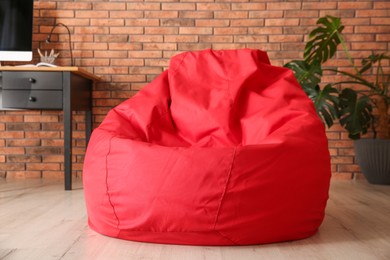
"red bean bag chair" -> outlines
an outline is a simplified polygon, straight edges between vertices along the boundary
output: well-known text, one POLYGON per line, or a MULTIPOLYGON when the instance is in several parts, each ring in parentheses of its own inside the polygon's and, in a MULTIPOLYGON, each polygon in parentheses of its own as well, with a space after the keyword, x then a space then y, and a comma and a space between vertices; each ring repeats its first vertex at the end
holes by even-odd
POLYGON ((328 195, 330 175, 330 160, 324 126, 317 116, 313 104, 302 90, 289 69, 271 66, 266 53, 258 50, 235 50, 186 52, 172 58, 168 69, 134 96, 111 110, 98 128, 94 130, 86 153, 83 177, 86 203, 90 227, 101 234, 123 239, 148 242, 201 245, 241 245, 266 243, 306 238, 314 234, 322 222, 328 195))

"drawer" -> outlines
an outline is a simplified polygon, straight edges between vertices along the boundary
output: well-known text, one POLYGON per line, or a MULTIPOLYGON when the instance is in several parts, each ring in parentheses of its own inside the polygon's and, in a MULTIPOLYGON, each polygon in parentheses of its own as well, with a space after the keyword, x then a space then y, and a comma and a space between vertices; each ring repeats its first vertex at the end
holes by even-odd
POLYGON ((2 106, 6 108, 12 108, 35 109, 62 109, 62 91, 42 90, 11 90, 3 89, 2 94, 2 106))
POLYGON ((3 89, 16 90, 16 89, 27 90, 62 90, 62 72, 31 72, 25 71, 27 72, 21 71, 2 71, 2 81, 3 89))

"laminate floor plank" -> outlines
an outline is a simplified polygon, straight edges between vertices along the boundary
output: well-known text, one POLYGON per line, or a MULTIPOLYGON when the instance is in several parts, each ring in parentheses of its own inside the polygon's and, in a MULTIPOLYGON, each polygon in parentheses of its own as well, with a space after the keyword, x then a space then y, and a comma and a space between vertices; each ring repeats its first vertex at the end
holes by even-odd
POLYGON ((87 217, 81 183, 75 183, 76 190, 64 191, 62 181, 26 180, 11 181, 0 179, 0 260, 23 260, 27 259, 48 260, 56 259, 67 260, 108 260, 124 259, 137 260, 236 260, 281 259, 351 259, 355 260, 390 259, 390 186, 371 185, 362 180, 356 181, 335 181, 331 182, 330 197, 327 207, 325 219, 317 234, 307 239, 289 242, 250 246, 227 246, 223 247, 213 246, 191 246, 169 245, 135 242, 116 239, 101 235, 91 230, 87 225, 87 217))

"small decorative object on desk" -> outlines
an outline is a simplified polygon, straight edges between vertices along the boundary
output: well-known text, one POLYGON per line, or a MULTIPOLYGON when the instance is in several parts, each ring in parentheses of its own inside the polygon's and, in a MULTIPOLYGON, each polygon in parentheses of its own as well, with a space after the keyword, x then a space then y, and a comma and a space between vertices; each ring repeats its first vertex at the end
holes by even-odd
POLYGON ((55 53, 53 48, 48 56, 47 51, 44 52, 44 56, 42 53, 40 49, 38 47, 38 52, 40 56, 40 61, 44 63, 54 64, 55 60, 59 55, 59 53, 55 53))

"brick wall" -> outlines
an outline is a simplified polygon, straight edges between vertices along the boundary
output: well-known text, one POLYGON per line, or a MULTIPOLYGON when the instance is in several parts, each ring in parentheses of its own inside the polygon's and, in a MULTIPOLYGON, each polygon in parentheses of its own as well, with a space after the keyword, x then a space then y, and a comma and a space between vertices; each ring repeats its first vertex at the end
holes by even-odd
MULTIPOLYGON (((76 65, 81 67, 101 77, 101 81, 95 86, 93 94, 93 118, 95 127, 99 124, 110 109, 131 96, 162 72, 168 65, 170 57, 184 51, 207 49, 255 48, 267 51, 273 65, 282 65, 292 59, 300 58, 308 32, 313 29, 318 18, 327 14, 341 17, 345 26, 345 32, 353 57, 364 57, 372 51, 385 51, 389 49, 390 31, 390 2, 385 0, 369 1, 360 0, 354 1, 315 1, 239 0, 235 1, 201 0, 168 0, 162 1, 122 0, 44 1, 35 1, 34 42, 32 47, 50 51, 51 47, 62 52, 58 61, 60 65, 69 65, 68 37, 64 28, 58 27, 53 39, 61 42, 48 45, 44 42, 53 24, 59 22, 66 24, 71 30, 76 65)), ((9 111, 0 113, 0 177, 63 177, 63 152, 62 111, 9 111)), ((352 142, 346 138, 346 133, 336 125, 327 132, 332 160, 332 170, 335 178, 351 178, 352 173, 360 172, 358 166, 354 164, 352 142)), ((83 113, 76 113, 74 117, 74 174, 80 176, 84 152, 83 113)), ((338 60, 331 61, 328 66, 349 66, 341 52, 338 60)), ((332 80, 333 75, 329 75, 325 80, 332 80)), ((36 51, 33 60, 38 61, 36 51)))

